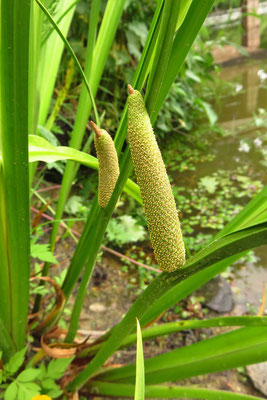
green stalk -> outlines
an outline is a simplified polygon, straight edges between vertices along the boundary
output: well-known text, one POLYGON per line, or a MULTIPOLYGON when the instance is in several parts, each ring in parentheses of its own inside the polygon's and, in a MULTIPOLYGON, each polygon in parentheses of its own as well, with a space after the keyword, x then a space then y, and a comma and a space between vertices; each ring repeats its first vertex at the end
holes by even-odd
POLYGON ((47 17, 53 26, 64 43, 67 49, 74 61, 82 77, 84 83, 89 94, 91 102, 92 102, 93 109, 96 121, 99 123, 99 118, 96 106, 93 95, 91 89, 84 72, 72 48, 57 24, 49 12, 45 7, 40 1, 41 0, 35 0, 44 13, 47 17))
MULTIPOLYGON (((76 283, 81 272, 82 268, 88 257, 88 251, 95 255, 94 261, 101 245, 106 228, 107 225, 112 214, 118 198, 118 193, 121 193, 122 189, 125 184, 128 175, 131 168, 131 163, 129 163, 129 149, 128 147, 123 156, 120 166, 121 172, 109 203, 104 210, 99 207, 97 201, 97 195, 95 198, 90 214, 90 218, 88 218, 86 225, 79 242, 68 270, 67 275, 63 284, 62 288, 67 300, 70 295, 76 283), (88 246, 88 238, 90 238, 90 246, 88 246), (97 235, 92 235, 97 231, 97 235)), ((90 274, 86 272, 84 280, 87 281, 90 274)), ((88 262, 91 269, 92 257, 88 262)))
MULTIPOLYGON (((44 44, 42 44, 38 65, 38 80, 37 89, 39 94, 43 94, 39 98, 39 102, 38 125, 44 126, 46 121, 56 80, 58 70, 64 47, 64 44, 56 31, 53 28, 50 36, 44 44)), ((66 37, 75 11, 75 7, 72 7, 64 17, 58 24, 62 34, 66 37)), ((53 16, 56 20, 69 9, 69 6, 74 2, 71 0, 57 0, 55 12, 53 16)), ((46 24, 49 24, 49 20, 45 19, 46 24)), ((36 4, 43 15, 43 13, 39 6, 36 4)), ((45 6, 47 6, 47 2, 45 2, 45 6)))
POLYGON ((29 100, 28 89, 29 59, 29 32, 31 3, 27 0, 1 0, 0 7, 1 28, 0 39, 0 73, 1 77, 0 102, 0 147, 2 156, 1 175, 0 231, 1 249, 0 288, 1 298, 0 317, 17 350, 24 346, 27 321, 29 292, 29 284, 30 268, 29 257, 30 253, 29 206, 28 148, 28 104, 29 100))
MULTIPOLYGON (((233 256, 221 261, 217 262, 211 266, 191 276, 174 286, 162 296, 159 296, 155 302, 150 306, 148 310, 141 319, 141 325, 144 326, 157 318, 161 314, 167 310, 181 300, 186 297, 199 288, 215 276, 224 271, 227 266, 231 265, 239 259, 245 256, 248 252, 244 252, 233 256)), ((99 342, 105 342, 112 333, 115 328, 114 326, 105 334, 101 337, 95 346, 98 346, 99 342)), ((100 344, 99 348, 102 346, 100 344)))
POLYGON ((172 84, 178 73, 200 29, 204 22, 206 17, 214 3, 214 0, 193 0, 187 14, 174 39, 169 62, 162 80, 164 83, 161 87, 160 93, 158 93, 157 100, 150 103, 151 121, 154 123, 162 104, 168 93, 172 84))
MULTIPOLYGON (((150 358, 145 359, 146 381, 149 384, 154 384, 179 380, 209 373, 212 373, 247 365, 266 361, 267 355, 266 327, 247 327, 220 334, 193 344, 189 346, 185 346, 150 358)), ((98 379, 110 381, 118 381, 128 383, 134 383, 135 371, 135 364, 134 363, 118 368, 109 368, 99 374, 98 379)))
POLYGON ((172 45, 174 36, 179 13, 181 0, 171 0, 166 2, 165 2, 163 10, 157 44, 158 48, 156 55, 153 60, 153 64, 151 72, 149 77, 148 86, 149 97, 147 103, 147 107, 148 111, 152 117, 153 104, 157 103, 158 96, 161 90, 161 87, 164 83, 163 79, 169 60, 172 48, 172 45))
POLYGON ((96 216, 94 221, 92 221, 91 229, 88 234, 91 239, 91 244, 87 249, 87 251, 79 254, 78 263, 75 268, 72 269, 73 274, 68 277, 67 283, 63 285, 63 290, 67 299, 72 291, 74 285, 77 280, 78 266, 81 268, 84 264, 85 260, 88 259, 88 262, 85 268, 82 279, 72 313, 68 333, 65 341, 73 341, 76 335, 79 323, 79 319, 91 274, 92 272, 99 249, 103 240, 107 225, 110 219, 117 202, 117 192, 121 193, 123 187, 129 174, 129 169, 132 165, 127 163, 127 154, 125 154, 122 163, 121 173, 119 177, 112 196, 108 205, 105 209, 101 209, 97 204, 99 211, 95 214, 96 216), (66 294, 66 286, 68 290, 66 294))
POLYGON ((39 101, 37 89, 37 83, 38 65, 40 56, 43 19, 44 15, 36 3, 32 0, 31 5, 30 30, 30 48, 29 79, 29 94, 30 92, 29 101, 29 134, 35 134, 38 120, 38 113, 39 101))
MULTIPOLYGON (((227 327, 232 326, 236 327, 247 326, 267 326, 267 317, 247 316, 239 316, 235 317, 219 317, 213 318, 206 320, 190 320, 180 321, 158 325, 150 328, 144 329, 142 332, 142 336, 143 340, 148 340, 184 330, 193 329, 197 329, 215 327, 227 327)), ((99 343, 89 347, 80 352, 78 356, 81 358, 85 357, 90 354, 93 354, 100 349, 103 345, 103 343, 99 343)), ((120 348, 129 346, 136 342, 137 337, 138 336, 134 333, 126 337, 121 344, 120 348)))
MULTIPOLYGON (((72 9, 74 7, 81 1, 79 0, 75 0, 60 16, 56 22, 58 26, 59 24, 64 18, 72 9)), ((42 43, 42 47, 45 43, 49 38, 53 31, 53 29, 50 29, 46 36, 43 38, 42 43)))
POLYGON ((60 89, 57 95, 57 98, 54 106, 46 123, 45 128, 49 131, 51 131, 53 127, 55 121, 58 115, 67 95, 71 84, 72 82, 74 71, 74 63, 72 58, 71 58, 68 64, 67 70, 66 71, 64 83, 62 87, 60 89))
POLYGON ((4 362, 9 360, 10 357, 16 352, 16 348, 14 343, 1 318, 0 319, 0 338, 1 348, 0 346, 1 354, 1 359, 2 357, 4 362), (2 355, 3 352, 3 357, 2 355))
MULTIPOLYGON (((38 121, 39 107, 39 94, 37 88, 38 68, 40 56, 41 48, 41 42, 43 22, 44 16, 41 10, 35 2, 36 1, 32 1, 31 4, 30 29, 30 45, 29 56, 30 60, 29 65, 29 94, 30 92, 29 101, 29 134, 36 134, 36 130, 38 121)), ((29 177, 30 187, 37 165, 37 163, 29 165, 29 177)))
MULTIPOLYGON (((60 60, 63 52, 64 45, 53 28, 48 32, 49 35, 45 41, 42 41, 43 26, 47 24, 47 19, 38 4, 32 0, 31 31, 30 39, 32 42, 31 46, 30 65, 30 83, 33 97, 33 105, 29 105, 29 113, 33 115, 33 119, 30 118, 30 127, 29 132, 36 134, 36 129, 38 124, 44 127, 55 83, 60 60)), ((62 33, 66 36, 74 13, 74 9, 76 4, 72 3, 70 8, 71 0, 58 0, 56 7, 55 17, 62 33)), ((37 163, 30 164, 30 187, 35 174, 37 163)), ((50 7, 52 2, 46 1, 44 3, 46 7, 50 7)))
MULTIPOLYGON (((142 52, 141 58, 135 71, 132 83, 132 86, 136 88, 137 90, 141 90, 149 73, 151 61, 153 60, 153 54, 155 50, 161 16, 164 2, 164 0, 159 0, 158 2, 149 31, 145 46, 142 52)), ((120 154, 122 148, 126 137, 127 131, 127 105, 123 111, 114 141, 118 154, 120 154)))
POLYGON ((142 334, 140 326, 138 319, 137 320, 137 339, 136 360, 136 376, 135 389, 134 400, 144 400, 145 392, 145 379, 144 360, 143 347, 142 338, 142 334))
MULTIPOLYGON (((149 385, 145 387, 145 398, 153 398, 168 399, 166 398, 186 399, 221 400, 260 400, 259 397, 237 393, 226 391, 209 389, 197 387, 192 387, 169 385, 164 386, 162 385, 149 385)), ((133 397, 135 389, 134 385, 96 381, 92 381, 87 384, 86 387, 92 394, 96 394, 104 396, 133 397)))
MULTIPOLYGON (((0 251, 1 257, 0 280, 0 285, 2 300, 2 306, 0 309, 0 319, 7 332, 10 336, 10 340, 12 343, 11 334, 11 288, 9 282, 10 278, 9 271, 10 267, 9 266, 8 253, 6 247, 7 236, 5 220, 6 222, 5 191, 4 177, 3 175, 2 166, 0 163, 0 251)), ((5 341, 3 341, 3 348, 1 344, 1 350, 9 351, 13 348, 8 345, 4 346, 5 341)))
MULTIPOLYGON (((90 233, 91 237, 95 237, 97 240, 96 246, 89 249, 89 253, 85 256, 88 257, 88 262, 85 267, 81 282, 79 286, 78 294, 76 298, 74 306, 72 312, 67 335, 65 341, 71 343, 74 341, 79 325, 80 314, 82 310, 84 299, 87 293, 87 289, 88 283, 91 277, 97 255, 103 239, 102 234, 103 230, 105 232, 108 221, 107 219, 102 218, 103 226, 98 225, 96 226, 94 225, 92 230, 90 233)), ((99 211, 103 213, 103 209, 99 211)))

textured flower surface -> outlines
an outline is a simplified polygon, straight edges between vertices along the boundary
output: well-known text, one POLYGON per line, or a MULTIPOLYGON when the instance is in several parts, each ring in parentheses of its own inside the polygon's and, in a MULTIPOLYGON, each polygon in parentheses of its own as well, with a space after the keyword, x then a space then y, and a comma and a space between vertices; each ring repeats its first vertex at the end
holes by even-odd
POLYGON ((172 272, 185 264, 185 250, 178 215, 174 198, 163 160, 150 121, 142 96, 139 91, 133 90, 129 85, 128 114, 128 138, 134 167, 144 204, 145 213, 151 241, 159 267, 165 271, 172 272))
POLYGON ((119 167, 117 153, 115 148, 114 143, 110 135, 104 130, 97 127, 98 126, 91 121, 91 125, 95 132, 95 136, 94 140, 98 159, 99 163, 99 179, 98 202, 101 208, 105 208, 110 200, 112 194, 119 175, 119 167))
POLYGON ((46 395, 38 395, 34 396, 31 400, 52 400, 52 398, 46 395))

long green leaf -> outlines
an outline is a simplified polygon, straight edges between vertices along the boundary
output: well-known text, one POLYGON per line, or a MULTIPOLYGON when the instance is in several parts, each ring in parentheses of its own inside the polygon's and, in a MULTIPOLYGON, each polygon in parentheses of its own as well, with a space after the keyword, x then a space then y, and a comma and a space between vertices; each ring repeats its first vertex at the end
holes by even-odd
POLYGON ((191 6, 192 0, 182 0, 181 3, 180 10, 177 23, 176 29, 178 30, 182 24, 186 15, 187 15, 189 7, 191 6))
MULTIPOLYGON (((132 83, 132 86, 136 88, 137 90, 141 90, 144 84, 149 73, 151 64, 153 61, 153 55, 156 50, 156 45, 161 17, 162 12, 163 8, 164 0, 159 0, 152 20, 145 46, 142 52, 141 58, 135 71, 132 83)), ((127 105, 126 105, 121 116, 120 122, 114 141, 118 154, 120 154, 122 148, 126 137, 127 129, 127 105)))
POLYGON ((214 0, 193 0, 181 26, 178 31, 174 40, 169 62, 165 72, 164 77, 161 78, 164 83, 162 85, 161 90, 157 97, 157 101, 153 105, 150 110, 152 123, 154 123, 162 104, 168 93, 170 88, 180 69, 203 23, 206 17, 214 3, 214 0))
MULTIPOLYGON (((260 362, 267 361, 267 327, 246 327, 207 339, 199 342, 192 345, 183 347, 167 353, 157 356, 145 360, 146 380, 147 384, 152 384, 179 380, 193 376, 207 374, 205 373, 216 372, 260 362)), ((135 376, 135 363, 127 366, 111 370, 99 375, 98 379, 117 380, 121 382, 134 382, 135 376)))
MULTIPOLYGON (((202 271, 201 271, 175 286, 156 301, 141 320, 142 325, 146 324, 154 319, 163 312, 171 307, 183 298, 187 296, 210 280, 216 275, 221 272, 229 265, 231 265, 245 254, 241 254, 239 255, 235 255, 226 260, 220 261, 214 265, 202 271)), ((227 224, 225 228, 216 235, 215 240, 236 230, 240 229, 248 224, 251 219, 250 216, 252 212, 256 218, 260 216, 260 223, 267 221, 267 215, 265 218, 262 209, 266 209, 267 205, 266 196, 267 192, 267 188, 264 188, 261 192, 256 195, 234 219, 227 224)))
MULTIPOLYGON (((194 275, 190 276, 170 289, 166 291, 163 295, 158 295, 154 302, 145 313, 140 320, 142 325, 143 326, 147 324, 155 319, 162 313, 167 310, 181 300, 202 286, 211 279, 219 273, 225 270, 228 265, 231 265, 248 252, 243 252, 218 262, 203 270, 198 272, 194 275)), ((112 332, 116 328, 113 328, 105 335, 107 339, 112 332)), ((98 351, 101 345, 95 345, 98 351)), ((127 341, 129 336, 124 340, 127 341)))
POLYGON ((26 0, 1 0, 0 7, 0 17, 1 21, 0 34, 0 78, 1 82, 0 95, 0 146, 2 157, 0 177, 1 181, 0 185, 1 193, 0 232, 1 247, 0 288, 1 298, 0 317, 17 350, 24 346, 28 309, 30 268, 29 259, 30 250, 29 213, 28 145, 28 112, 29 40, 30 2, 26 0))
MULTIPOLYGON (((0 163, 0 251, 1 257, 0 280, 0 285, 2 301, 2 306, 0 309, 0 316, 2 323, 5 327, 5 329, 11 336, 11 306, 10 302, 11 296, 11 288, 9 282, 10 278, 9 273, 9 269, 10 269, 7 249, 6 244, 7 238, 6 225, 5 220, 6 222, 5 193, 5 183, 2 169, 2 165, 0 163)), ((3 351, 5 346, 1 347, 3 351)), ((8 347, 6 350, 8 351, 8 347)))
POLYGON ((32 0, 31 5, 30 28, 30 43, 29 56, 30 60, 29 65, 29 110, 28 108, 29 116, 29 128, 28 132, 31 134, 35 134, 37 124, 38 120, 39 106, 39 94, 37 89, 38 73, 38 69, 40 57, 42 32, 44 15, 36 3, 32 0))
MULTIPOLYGON (((60 62, 64 48, 64 44, 57 32, 53 30, 46 42, 42 45, 40 55, 37 54, 38 68, 37 92, 39 96, 38 102, 39 106, 38 118, 36 122, 42 126, 44 126, 47 117, 56 80, 60 62)), ((64 18, 57 23, 63 35, 66 37, 75 11, 75 6, 64 16, 64 18)), ((58 20, 62 14, 66 12, 73 3, 73 0, 58 0, 55 12, 53 15, 56 20, 58 20)), ((36 2, 36 4, 41 13, 44 14, 36 2)))
MULTIPOLYGON (((98 162, 97 158, 89 154, 80 151, 70 147, 62 146, 54 146, 45 139, 39 136, 33 135, 29 135, 29 162, 43 161, 48 163, 53 162, 60 160, 71 160, 89 167, 95 170, 98 170, 98 162)), ((124 191, 132 196, 136 200, 142 205, 142 201, 139 186, 129 179, 128 179, 124 187, 124 191)), ((0 162, 2 156, 0 152, 0 162)))
MULTIPOLYGON (((221 317, 211 318, 207 320, 186 320, 169 323, 162 324, 151 327, 143 330, 142 335, 143 340, 147 340, 177 332, 184 330, 195 329, 207 328, 212 327, 226 327, 233 326, 237 327, 244 326, 260 326, 267 327, 267 317, 245 316, 238 316, 236 317, 221 317)), ((102 347, 105 342, 101 343, 91 346, 84 350, 79 353, 79 357, 81 358, 85 357, 89 354, 94 354, 102 347)), ((137 339, 137 335, 134 333, 126 337, 122 342, 120 348, 128 346, 134 343, 137 339)))
MULTIPOLYGON (((29 162, 42 161, 47 163, 54 162, 60 160, 72 160, 87 166, 93 169, 98 169, 98 162, 96 158, 90 155, 77 150, 70 147, 62 146, 55 146, 51 144, 45 139, 39 136, 33 135, 29 135, 29 162)), ((1 154, 0 157, 1 160, 1 154)))
POLYGON ((65 45, 67 49, 74 61, 81 75, 89 94, 92 104, 96 121, 98 125, 99 123, 99 118, 96 106, 93 95, 91 89, 84 72, 71 46, 58 25, 49 12, 40 0, 35 0, 55 29, 65 45))
POLYGON ((143 317, 140 319, 141 325, 145 325, 151 321, 153 321, 159 315, 173 306, 184 298, 189 295, 193 292, 201 287, 215 276, 224 271, 227 266, 232 265, 239 259, 247 253, 241 253, 236 255, 235 255, 215 263, 206 269, 202 270, 191 276, 174 286, 168 291, 161 296, 156 299, 154 304, 150 307, 143 317))
MULTIPOLYGON (((81 1, 79 0, 74 0, 72 4, 65 10, 62 13, 58 18, 56 21, 56 24, 59 25, 59 24, 64 18, 73 8, 74 7, 81 1)), ((49 38, 53 31, 53 28, 51 28, 47 33, 45 37, 42 40, 42 45, 46 44, 45 43, 49 38)))
POLYGON ((217 261, 230 257, 234 254, 240 253, 258 246, 267 243, 267 223, 243 230, 224 237, 216 241, 188 261, 184 267, 173 273, 169 274, 164 272, 152 282, 140 297, 136 301, 125 316, 121 323, 115 327, 110 337, 91 362, 73 381, 69 386, 71 390, 76 389, 83 385, 101 366, 106 360, 119 346, 124 339, 133 329, 135 322, 135 318, 140 319, 155 301, 159 297, 183 280, 197 272, 208 267, 217 261))
POLYGON ((142 339, 142 335, 140 325, 138 319, 137 320, 137 348, 136 353, 137 351, 136 360, 136 372, 135 391, 134 400, 144 400, 145 386, 145 381, 144 360, 143 350, 142 339))
MULTIPOLYGON (((121 162, 122 168, 113 193, 107 207, 103 209, 98 206, 97 199, 96 196, 91 209, 91 218, 88 218, 83 233, 77 246, 62 287, 65 297, 68 299, 78 278, 86 260, 88 259, 79 288, 77 297, 72 314, 69 330, 73 338, 73 336, 77 329, 79 316, 82 308, 84 298, 87 290, 88 282, 107 226, 118 198, 117 193, 121 193, 123 186, 126 182, 126 178, 129 174, 129 170, 130 166, 125 163, 129 158, 129 147, 124 154, 121 162), (87 242, 90 237, 94 239, 88 242, 91 244, 88 247, 87 242)), ((68 339, 71 335, 67 335, 68 339)))
POLYGON ((236 230, 244 228, 255 225, 267 221, 267 186, 265 186, 237 215, 225 226, 225 228, 220 231, 216 236, 216 238, 220 237, 236 230))
POLYGON ((153 120, 154 105, 158 102, 158 97, 162 90, 162 86, 165 85, 164 80, 164 75, 168 66, 171 52, 174 35, 176 27, 181 4, 181 0, 169 0, 164 3, 161 22, 157 42, 157 51, 153 59, 153 63, 149 77, 147 90, 149 94, 147 104, 147 108, 150 115, 153 120))
MULTIPOLYGON (((6 327, 1 318, 0 319, 0 350, 1 348, 0 354, 4 353, 3 354, 3 360, 6 361, 15 353, 16 349, 15 345, 6 327)), ((0 358, 1 360, 1 356, 0 358)))
MULTIPOLYGON (((30 123, 29 128, 29 133, 33 134, 37 134, 37 124, 44 125, 48 114, 60 62, 63 52, 64 44, 45 16, 38 4, 33 0, 31 0, 32 7, 31 24, 31 43, 30 81, 32 96, 33 94, 32 104, 29 104, 30 123), (52 28, 48 30, 49 36, 45 42, 42 42, 43 37, 50 26, 52 28)), ((73 4, 72 0, 57 0, 56 7, 53 7, 53 16, 58 22, 62 34, 66 37, 73 17, 76 5, 70 8, 73 4)), ((30 165, 30 183, 32 182, 37 165, 36 163, 30 165)), ((50 7, 52 4, 48 1, 44 1, 45 6, 50 7)))
MULTIPOLYGON (((154 385, 148 385, 145 389, 145 398, 156 398, 165 399, 169 398, 182 399, 192 399, 215 400, 259 400, 259 397, 226 391, 209 389, 197 387, 175 386, 169 384, 168 386, 154 385)), ((134 385, 103 382, 99 381, 91 381, 86 386, 89 391, 93 394, 97 393, 100 395, 105 396, 132 397, 134 393, 134 385)))

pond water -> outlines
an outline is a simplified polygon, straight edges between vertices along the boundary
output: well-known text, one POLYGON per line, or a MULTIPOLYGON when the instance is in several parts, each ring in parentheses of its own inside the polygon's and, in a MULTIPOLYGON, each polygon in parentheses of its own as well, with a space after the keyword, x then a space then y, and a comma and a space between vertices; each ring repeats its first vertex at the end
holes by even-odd
MULTIPOLYGON (((215 148, 218 154, 216 158, 220 160, 220 167, 225 169, 232 168, 239 163, 243 161, 248 163, 250 170, 250 176, 256 180, 260 180, 265 185, 267 184, 266 141, 267 126, 266 121, 267 89, 267 59, 262 60, 254 60, 244 64, 240 64, 223 68, 220 75, 221 79, 234 83, 238 92, 235 96, 225 96, 222 100, 219 115, 219 121, 221 126, 236 133, 228 140, 219 140, 215 148), (261 109, 262 114, 258 113, 261 109), (247 142, 248 147, 244 146, 247 142), (260 115, 262 115, 262 122, 260 115)), ((243 306, 252 307, 252 312, 257 311, 262 301, 264 288, 267 283, 267 246, 262 246, 254 251, 258 261, 253 263, 249 262, 245 264, 239 263, 234 271, 235 278, 234 283, 236 288, 241 289, 235 291, 235 297, 237 312, 245 311, 243 306)))
MULTIPOLYGON (((212 140, 211 151, 214 156, 213 160, 197 164, 196 171, 185 174, 172 174, 176 185, 183 185, 181 178, 191 183, 193 187, 202 178, 214 174, 218 169, 228 171, 231 176, 240 167, 246 167, 250 181, 250 185, 257 181, 261 181, 263 185, 267 185, 267 115, 266 111, 267 97, 267 59, 257 59, 222 68, 219 78, 229 83, 214 104, 214 108, 218 115, 218 122, 223 131, 223 137, 214 134, 212 140)), ((232 285, 236 305, 233 313, 240 314, 247 311, 258 312, 262 299, 264 286, 267 282, 267 246, 263 246, 255 250, 256 261, 236 264, 232 271, 233 276, 232 285)), ((220 89, 215 88, 214 92, 220 93, 220 89)))

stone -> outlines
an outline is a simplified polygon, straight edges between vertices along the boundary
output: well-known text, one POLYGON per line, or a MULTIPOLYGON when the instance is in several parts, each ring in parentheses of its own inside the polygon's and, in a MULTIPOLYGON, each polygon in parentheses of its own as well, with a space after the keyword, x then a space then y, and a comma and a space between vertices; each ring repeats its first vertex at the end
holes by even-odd
POLYGON ((248 375, 252 382, 255 388, 259 390, 264 396, 267 396, 267 362, 262 362, 262 363, 250 365, 246 367, 248 375))
POLYGON ((106 307, 103 304, 99 303, 94 303, 90 305, 89 308, 91 311, 96 312, 102 312, 106 311, 106 307))
POLYGON ((232 311, 234 304, 231 288, 228 282, 223 278, 219 276, 213 279, 202 287, 199 291, 205 298, 205 305, 210 309, 219 313, 224 313, 232 311))

